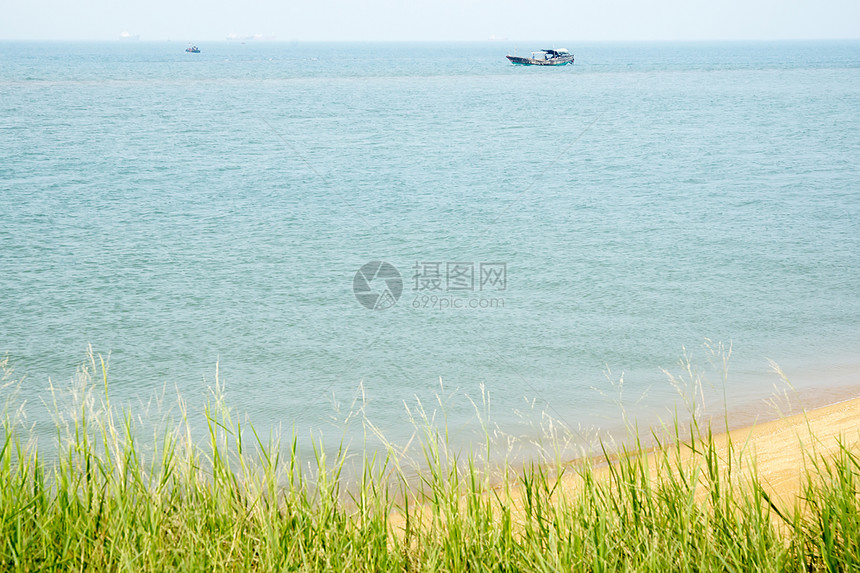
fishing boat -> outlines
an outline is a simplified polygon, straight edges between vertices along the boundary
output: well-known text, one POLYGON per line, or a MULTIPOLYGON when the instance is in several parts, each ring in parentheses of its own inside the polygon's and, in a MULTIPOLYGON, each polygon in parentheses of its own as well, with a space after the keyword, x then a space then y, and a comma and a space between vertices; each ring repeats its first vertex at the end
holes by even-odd
POLYGON ((554 66, 570 64, 574 64, 574 56, 566 49, 561 48, 557 49, 549 49, 532 52, 532 58, 507 55, 506 57, 512 64, 519 65, 531 65, 554 66))
POLYGON ((195 45, 193 45, 189 47, 184 51, 191 53, 200 53, 200 49, 195 45))

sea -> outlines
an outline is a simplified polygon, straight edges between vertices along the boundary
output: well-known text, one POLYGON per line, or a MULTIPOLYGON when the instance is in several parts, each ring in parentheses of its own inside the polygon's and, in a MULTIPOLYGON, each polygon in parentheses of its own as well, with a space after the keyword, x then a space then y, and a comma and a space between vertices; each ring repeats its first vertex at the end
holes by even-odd
POLYGON ((857 396, 860 368, 860 41, 677 43, 484 42, 474 43, 359 43, 209 42, 193 55, 184 43, 127 41, 94 43, 0 42, 0 350, 9 371, 0 391, 39 436, 56 436, 57 396, 69 391, 90 349, 109 364, 107 382, 96 376, 97 390, 143 421, 182 398, 191 424, 205 435, 203 410, 218 386, 233 414, 265 435, 280 432, 335 445, 380 434, 392 444, 407 443, 425 417, 466 447, 489 432, 534 439, 554 424, 585 436, 631 423, 653 425, 702 406, 741 419, 765 415, 787 391, 812 403, 857 396), (575 54, 575 65, 555 67, 513 67, 504 56, 563 46, 575 54))

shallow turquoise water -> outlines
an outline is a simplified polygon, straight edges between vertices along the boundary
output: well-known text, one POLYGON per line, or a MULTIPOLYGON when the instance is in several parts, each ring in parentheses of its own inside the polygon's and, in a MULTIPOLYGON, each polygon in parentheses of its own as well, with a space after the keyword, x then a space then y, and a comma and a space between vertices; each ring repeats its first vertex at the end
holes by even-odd
POLYGON ((603 372, 624 373, 627 396, 648 392, 642 406, 666 406, 674 399, 660 367, 672 368, 687 346, 699 363, 704 339, 731 342, 735 350, 726 394, 739 402, 769 395, 770 381, 757 377, 771 357, 786 368, 857 362, 860 326, 860 43, 570 44, 578 63, 552 70, 508 66, 504 53, 542 47, 499 44, 212 44, 193 56, 176 44, 0 44, 0 349, 25 379, 23 397, 39 405, 49 380, 65 385, 90 344, 111 357, 111 392, 131 404, 168 385, 195 402, 212 382, 217 361, 231 404, 263 428, 276 424, 303 429, 323 427, 333 414, 332 395, 347 409, 362 381, 369 415, 396 438, 402 437, 403 401, 432 399, 442 378, 453 424, 468 423, 472 410, 463 393, 478 397, 484 383, 499 424, 513 428, 525 398, 572 425, 611 425, 618 408, 593 390, 609 390, 603 372), (402 275, 402 294, 393 308, 368 311, 353 294, 355 271, 373 259, 389 262, 402 275), (506 282, 482 281, 481 265, 504 263, 506 282), (434 264, 438 262, 440 291, 414 289, 434 282, 434 264))

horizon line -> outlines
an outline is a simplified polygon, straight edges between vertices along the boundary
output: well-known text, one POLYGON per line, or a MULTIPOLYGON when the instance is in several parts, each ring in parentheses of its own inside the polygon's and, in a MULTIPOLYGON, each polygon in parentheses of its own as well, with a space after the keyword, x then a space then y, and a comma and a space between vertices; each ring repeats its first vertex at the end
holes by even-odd
MULTIPOLYGON (((400 44, 413 43, 487 43, 544 42, 548 39, 532 38, 517 39, 501 38, 466 39, 283 39, 275 37, 258 39, 250 38, 246 39, 216 38, 206 38, 193 40, 166 38, 124 38, 118 35, 114 39, 76 38, 0 38, 0 42, 81 43, 120 43, 124 44, 147 43, 188 43, 201 42, 235 44, 331 43, 370 44, 381 43, 400 44)), ((860 36, 855 37, 791 37, 769 38, 717 38, 683 39, 585 39, 581 40, 563 39, 561 41, 588 43, 739 43, 746 42, 757 43, 780 42, 845 42, 860 41, 860 36)))

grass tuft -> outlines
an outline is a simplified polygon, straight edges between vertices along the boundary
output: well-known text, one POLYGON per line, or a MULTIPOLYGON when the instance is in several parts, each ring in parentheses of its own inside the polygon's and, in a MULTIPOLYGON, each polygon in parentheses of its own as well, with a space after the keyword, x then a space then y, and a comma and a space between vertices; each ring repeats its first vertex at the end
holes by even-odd
MULTIPOLYGON (((585 458, 576 463, 534 463, 492 471, 488 462, 492 440, 487 438, 482 452, 464 455, 451 446, 446 428, 438 428, 420 406, 412 414, 421 469, 417 474, 406 454, 389 443, 382 451, 353 453, 343 444, 333 455, 319 439, 305 457, 295 434, 288 442, 261 439, 251 427, 243 427, 224 403, 218 383, 200 420, 191 420, 181 402, 179 420, 161 427, 148 440, 135 417, 110 405, 106 363, 93 355, 79 372, 75 410, 57 413, 57 455, 44 461, 10 399, 4 408, 0 463, 0 569, 10 571, 73 569, 90 571, 193 570, 241 571, 320 570, 379 571, 847 571, 860 569, 860 459, 851 443, 841 443, 836 457, 827 458, 811 455, 799 501, 783 508, 757 478, 755 463, 733 444, 719 444, 709 426, 693 421, 688 430, 675 420, 669 438, 650 436, 648 448, 637 438, 616 450, 606 447, 601 458, 585 458), (201 422, 207 430, 206 440, 193 440, 191 428, 201 422), (346 477, 349 459, 361 460, 351 483, 346 477)), ((4 395, 14 395, 8 363, 2 362, 4 395)), ((368 433, 384 439, 368 421, 368 433)))

